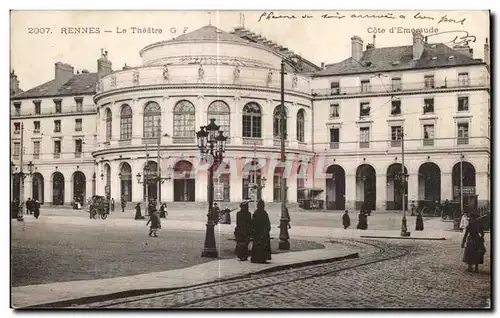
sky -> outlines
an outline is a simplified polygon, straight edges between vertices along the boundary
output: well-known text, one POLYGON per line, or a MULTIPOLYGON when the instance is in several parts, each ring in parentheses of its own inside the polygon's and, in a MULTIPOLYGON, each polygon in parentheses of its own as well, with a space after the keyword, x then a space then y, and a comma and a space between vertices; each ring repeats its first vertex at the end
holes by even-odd
POLYGON ((376 34, 376 48, 412 44, 412 33, 397 33, 403 29, 422 28, 425 35, 440 33, 429 37, 429 42, 447 42, 467 40, 474 51, 474 58, 483 58, 484 43, 489 34, 489 13, 485 11, 285 11, 268 11, 41 11, 11 11, 10 69, 16 72, 22 89, 27 90, 54 78, 54 63, 59 61, 73 65, 76 70, 86 69, 95 73, 101 48, 106 50, 115 70, 122 68, 124 64, 135 66, 143 64, 138 52, 148 44, 176 37, 186 31, 193 31, 210 23, 227 32, 243 24, 248 29, 288 48, 317 64, 339 62, 351 56, 351 37, 358 34, 363 40, 365 45, 373 42, 373 35, 376 34), (69 34, 72 27, 92 27, 100 30, 100 34, 69 34), (162 33, 134 34, 133 28, 162 30, 162 33), (244 13, 244 22, 240 17, 244 13))

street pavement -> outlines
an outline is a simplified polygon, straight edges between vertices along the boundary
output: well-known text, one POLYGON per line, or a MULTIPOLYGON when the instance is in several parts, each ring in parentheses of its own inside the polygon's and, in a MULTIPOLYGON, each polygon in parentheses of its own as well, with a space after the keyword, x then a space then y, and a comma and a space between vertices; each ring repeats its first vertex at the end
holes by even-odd
POLYGON ((491 296, 490 245, 488 234, 486 240, 488 252, 479 273, 470 273, 465 271, 466 265, 461 262, 462 251, 459 238, 445 241, 401 241, 391 240, 390 243, 378 240, 364 241, 378 247, 379 251, 354 259, 323 265, 311 266, 279 273, 255 275, 249 278, 194 288, 189 288, 143 296, 131 297, 82 305, 81 308, 266 308, 367 308, 445 308, 449 309, 466 308, 489 308, 491 296))

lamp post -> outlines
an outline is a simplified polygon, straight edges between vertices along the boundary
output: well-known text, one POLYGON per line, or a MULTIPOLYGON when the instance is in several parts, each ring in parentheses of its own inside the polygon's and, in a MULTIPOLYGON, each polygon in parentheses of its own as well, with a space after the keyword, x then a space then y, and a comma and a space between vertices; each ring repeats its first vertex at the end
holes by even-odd
POLYGON ((406 188, 405 184, 406 186, 407 177, 405 172, 404 151, 404 131, 402 126, 401 129, 401 147, 402 157, 401 180, 401 184, 402 192, 401 190, 402 200, 402 213, 403 215, 401 229, 401 236, 403 237, 410 236, 410 232, 407 231, 406 207, 405 204, 406 188))
POLYGON ((256 201, 260 200, 262 196, 262 194, 261 192, 264 187, 265 189, 265 184, 267 180, 266 177, 261 177, 260 182, 261 183, 257 184, 256 183, 253 185, 253 189, 255 189, 257 197, 257 199, 256 201))
POLYGON ((463 162, 464 156, 461 152, 460 155, 460 211, 462 216, 464 212, 464 208, 463 191, 463 162))
POLYGON ((30 193, 30 198, 33 199, 33 175, 34 165, 32 161, 29 161, 29 163, 27 165, 30 178, 30 183, 31 185, 29 193, 30 193))
POLYGON ((213 170, 215 163, 222 163, 227 137, 224 136, 219 126, 215 124, 215 119, 211 117, 210 122, 207 126, 201 126, 199 131, 196 133, 198 142, 198 146, 202 154, 211 154, 213 161, 209 168, 208 185, 208 209, 206 229, 206 234, 204 248, 201 256, 203 257, 218 258, 218 251, 216 247, 215 235, 214 231, 216 214, 215 216, 213 212, 214 190, 213 170))
POLYGON ((14 180, 15 168, 15 164, 11 161, 10 165, 11 169, 11 203, 15 202, 14 201, 14 180))
POLYGON ((149 164, 147 160, 144 169, 144 180, 141 181, 141 174, 139 173, 138 172, 136 176, 138 183, 143 184, 144 184, 145 188, 145 196, 144 201, 145 211, 145 215, 149 215, 148 202, 148 196, 149 176, 149 164))

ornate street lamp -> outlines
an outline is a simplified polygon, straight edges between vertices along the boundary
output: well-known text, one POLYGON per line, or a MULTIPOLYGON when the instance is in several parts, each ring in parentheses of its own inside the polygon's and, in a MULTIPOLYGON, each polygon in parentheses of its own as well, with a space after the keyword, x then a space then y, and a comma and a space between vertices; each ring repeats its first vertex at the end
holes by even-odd
POLYGON ((227 139, 220 130, 219 126, 215 124, 215 119, 211 117, 210 122, 207 126, 201 126, 199 131, 196 133, 198 142, 198 146, 202 154, 209 154, 213 157, 213 162, 209 168, 208 185, 208 205, 209 203, 207 218, 205 243, 204 244, 204 248, 202 252, 202 257, 218 258, 218 252, 216 245, 214 229, 215 225, 215 218, 219 217, 213 213, 214 189, 213 170, 215 165, 222 162, 227 139))

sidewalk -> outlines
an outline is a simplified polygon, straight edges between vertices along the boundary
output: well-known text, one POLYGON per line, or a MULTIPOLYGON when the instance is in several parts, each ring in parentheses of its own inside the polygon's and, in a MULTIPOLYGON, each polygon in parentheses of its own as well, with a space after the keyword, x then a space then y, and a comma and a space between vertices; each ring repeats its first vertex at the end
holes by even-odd
POLYGON ((25 286, 12 288, 12 303, 14 307, 21 307, 38 306, 44 304, 48 307, 55 306, 69 307, 73 303, 79 303, 101 301, 109 298, 133 296, 142 292, 146 294, 148 290, 157 292, 175 288, 187 287, 191 286, 237 278, 252 274, 267 272, 298 266, 303 266, 326 262, 359 257, 357 252, 345 250, 339 251, 331 247, 326 249, 274 254, 269 264, 255 264, 248 261, 242 262, 235 259, 218 260, 182 269, 131 276, 106 279, 77 281, 25 286))

